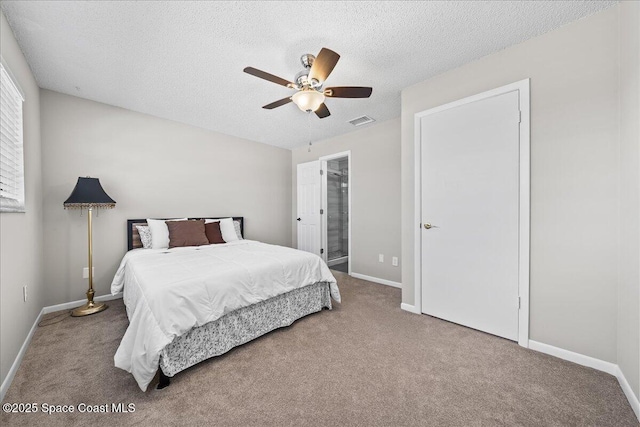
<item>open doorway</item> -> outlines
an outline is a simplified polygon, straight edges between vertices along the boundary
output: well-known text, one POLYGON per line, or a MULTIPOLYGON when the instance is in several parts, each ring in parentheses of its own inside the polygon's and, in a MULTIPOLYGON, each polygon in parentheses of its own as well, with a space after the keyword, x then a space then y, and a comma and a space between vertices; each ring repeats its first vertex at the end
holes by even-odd
POLYGON ((350 167, 350 153, 347 152, 321 158, 323 175, 322 176, 322 207, 323 213, 322 218, 323 228, 322 237, 325 260, 330 269, 347 273, 351 272, 351 245, 350 202, 351 198, 350 167))

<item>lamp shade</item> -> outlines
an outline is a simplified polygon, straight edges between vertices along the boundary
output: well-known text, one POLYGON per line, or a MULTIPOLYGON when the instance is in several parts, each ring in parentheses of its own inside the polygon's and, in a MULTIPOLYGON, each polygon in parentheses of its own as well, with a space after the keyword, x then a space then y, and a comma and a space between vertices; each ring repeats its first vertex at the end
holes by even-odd
POLYGON ((322 93, 312 89, 304 90, 297 92, 291 97, 293 102, 303 111, 307 112, 310 111, 316 111, 325 100, 325 95, 322 93))
POLYGON ((79 177, 75 187, 69 197, 64 203, 64 208, 111 208, 115 207, 116 202, 110 197, 106 193, 102 187, 98 178, 84 177, 79 177))

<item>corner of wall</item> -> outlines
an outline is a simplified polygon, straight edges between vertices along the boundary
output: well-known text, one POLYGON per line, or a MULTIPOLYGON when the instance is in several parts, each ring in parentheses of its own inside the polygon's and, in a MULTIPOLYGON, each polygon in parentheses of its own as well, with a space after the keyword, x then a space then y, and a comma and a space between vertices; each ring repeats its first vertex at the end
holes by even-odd
POLYGON ((40 126, 40 102, 38 85, 4 15, 0 11, 0 52, 6 64, 24 93, 25 99, 23 106, 23 132, 25 196, 26 213, 0 213, 0 233, 1 237, 0 260, 0 339, 0 380, 3 384, 14 370, 13 366, 39 315, 44 304, 43 257, 43 247, 41 242, 43 231, 41 149, 40 126), (23 297, 23 286, 28 289, 26 302, 23 297))
POLYGON ((640 420, 640 411, 638 403, 640 396, 640 171, 640 96, 640 2, 622 2, 617 5, 619 21, 619 132, 620 147, 619 160, 619 219, 620 223, 619 244, 619 262, 617 324, 617 360, 622 386, 640 420))

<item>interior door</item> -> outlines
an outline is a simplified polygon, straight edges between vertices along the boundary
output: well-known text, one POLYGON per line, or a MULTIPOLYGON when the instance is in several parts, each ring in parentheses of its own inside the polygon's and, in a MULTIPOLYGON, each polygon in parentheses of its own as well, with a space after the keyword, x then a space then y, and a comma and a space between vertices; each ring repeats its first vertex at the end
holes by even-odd
POLYGON ((298 249, 320 255, 321 243, 321 222, 320 217, 321 185, 320 164, 318 160, 297 165, 297 229, 298 249))
POLYGON ((421 119, 422 226, 422 311, 427 314, 512 340, 518 340, 519 180, 519 125, 520 121, 518 91, 507 93, 427 115, 421 119))

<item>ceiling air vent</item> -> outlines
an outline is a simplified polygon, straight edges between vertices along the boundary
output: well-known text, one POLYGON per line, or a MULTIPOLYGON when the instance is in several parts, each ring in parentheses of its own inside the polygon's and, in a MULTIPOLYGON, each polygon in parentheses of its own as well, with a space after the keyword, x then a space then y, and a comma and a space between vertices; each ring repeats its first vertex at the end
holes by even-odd
POLYGON ((359 126, 374 122, 376 120, 368 116, 364 115, 360 117, 358 117, 348 121, 348 123, 349 123, 355 126, 359 126))

